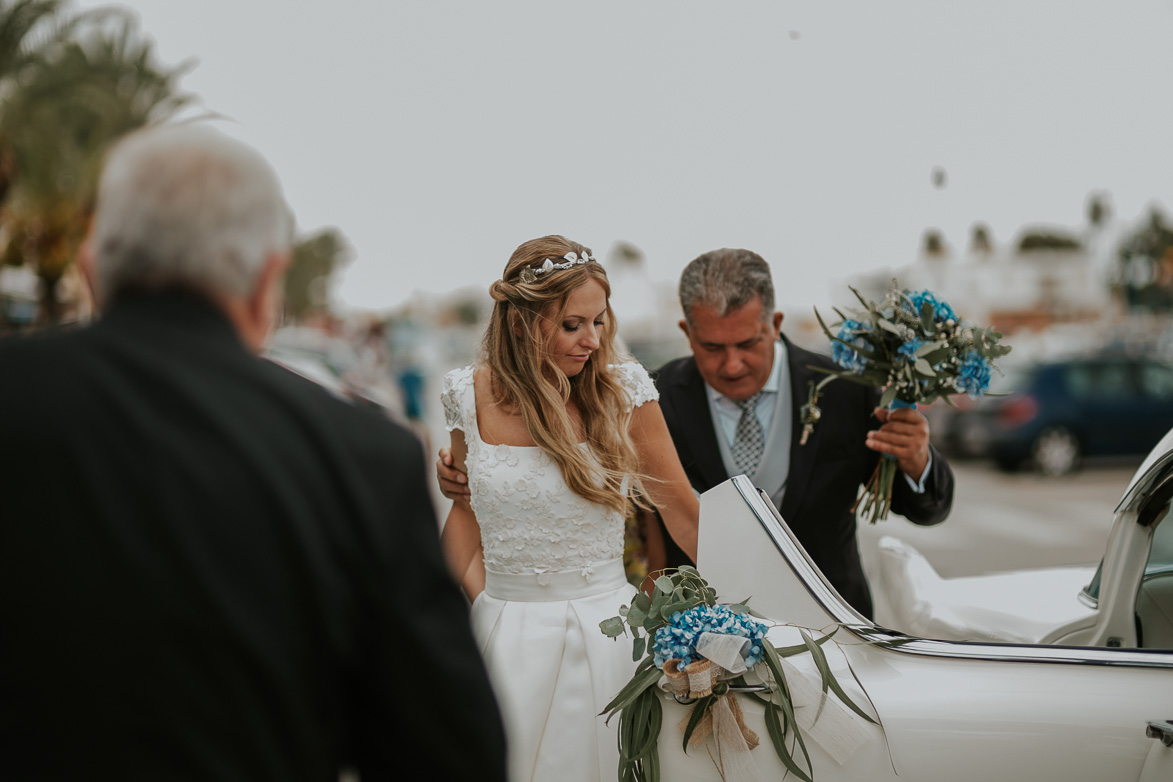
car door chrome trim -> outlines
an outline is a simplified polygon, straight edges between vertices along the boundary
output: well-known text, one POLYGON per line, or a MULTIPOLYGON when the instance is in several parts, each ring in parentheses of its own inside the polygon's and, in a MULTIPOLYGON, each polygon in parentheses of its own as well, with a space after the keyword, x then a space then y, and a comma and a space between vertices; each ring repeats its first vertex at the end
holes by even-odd
POLYGON ((834 620, 851 633, 901 654, 1000 661, 1052 663, 1173 669, 1173 650, 1108 649, 1095 647, 1056 646, 1038 646, 981 642, 958 642, 916 638, 869 623, 835 591, 785 524, 771 501, 744 476, 736 476, 730 480, 782 555, 811 595, 834 620))

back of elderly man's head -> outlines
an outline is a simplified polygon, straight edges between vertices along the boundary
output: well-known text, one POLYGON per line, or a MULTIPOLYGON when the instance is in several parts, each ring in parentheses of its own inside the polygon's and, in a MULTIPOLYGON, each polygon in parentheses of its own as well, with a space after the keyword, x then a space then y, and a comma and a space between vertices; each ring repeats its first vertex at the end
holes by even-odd
POLYGON ((288 253, 293 236, 293 220, 276 173, 259 153, 248 146, 204 125, 185 124, 154 127, 136 132, 119 143, 108 157, 99 185, 90 250, 96 294, 105 303, 128 291, 185 288, 219 297, 245 298, 253 291, 268 258, 275 253, 288 253))

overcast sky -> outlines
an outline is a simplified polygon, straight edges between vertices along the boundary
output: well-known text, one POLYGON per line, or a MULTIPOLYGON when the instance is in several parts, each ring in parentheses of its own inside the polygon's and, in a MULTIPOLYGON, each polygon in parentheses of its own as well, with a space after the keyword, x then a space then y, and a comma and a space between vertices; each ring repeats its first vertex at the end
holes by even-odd
POLYGON ((337 225, 357 252, 334 291, 334 300, 351 307, 387 311, 420 292, 443 293, 468 284, 483 289, 498 276, 514 246, 532 237, 559 232, 591 246, 602 261, 617 240, 633 243, 645 253, 653 278, 673 280, 683 264, 702 251, 723 246, 750 246, 772 263, 783 305, 850 304, 841 280, 856 271, 904 264, 914 259, 925 227, 940 227, 953 249, 964 249, 972 222, 985 221, 998 242, 1010 242, 1026 223, 1080 227, 1090 191, 1108 190, 1117 216, 1134 221, 1154 202, 1173 205, 1173 100, 1173 0, 920 2, 549 2, 418 2, 251 0, 131 1, 164 62, 199 61, 182 83, 208 109, 232 118, 221 127, 261 149, 280 173, 303 232, 337 225), (948 173, 945 187, 934 187, 930 175, 937 165, 948 173))

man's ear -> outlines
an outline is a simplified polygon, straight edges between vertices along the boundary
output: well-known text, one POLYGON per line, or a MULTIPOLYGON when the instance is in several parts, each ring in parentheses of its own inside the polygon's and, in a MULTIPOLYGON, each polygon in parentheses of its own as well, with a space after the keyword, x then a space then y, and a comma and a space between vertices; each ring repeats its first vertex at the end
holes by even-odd
POLYGON ((284 297, 284 277, 290 261, 289 253, 273 252, 266 259, 253 290, 246 299, 245 306, 249 330, 248 340, 258 351, 278 320, 284 297))
POLYGON ((687 320, 682 318, 678 323, 678 325, 681 330, 691 342, 691 336, 687 320))
POLYGON ((773 315, 773 332, 775 339, 779 336, 782 323, 784 319, 784 316, 782 312, 775 312, 773 315))

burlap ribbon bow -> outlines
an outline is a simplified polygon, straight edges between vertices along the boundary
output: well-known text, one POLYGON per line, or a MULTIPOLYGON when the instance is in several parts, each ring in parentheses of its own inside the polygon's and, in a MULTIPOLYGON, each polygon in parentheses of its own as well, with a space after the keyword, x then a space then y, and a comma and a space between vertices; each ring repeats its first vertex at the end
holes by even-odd
MULTIPOLYGON (((700 747, 710 736, 714 737, 715 751, 709 752, 723 780, 739 780, 743 782, 753 782, 761 779, 760 773, 748 753, 761 743, 756 733, 747 726, 738 701, 727 693, 716 697, 689 738, 689 746, 700 747)), ((664 689, 681 697, 701 698, 712 695, 714 686, 730 672, 710 660, 703 659, 682 667, 679 659, 670 659, 663 665, 664 689)), ((684 733, 697 703, 678 724, 678 728, 684 733)))

